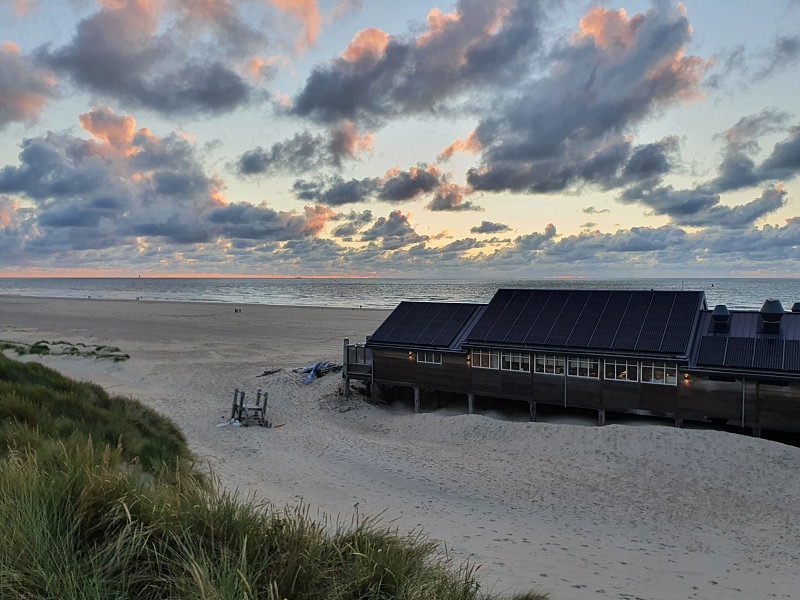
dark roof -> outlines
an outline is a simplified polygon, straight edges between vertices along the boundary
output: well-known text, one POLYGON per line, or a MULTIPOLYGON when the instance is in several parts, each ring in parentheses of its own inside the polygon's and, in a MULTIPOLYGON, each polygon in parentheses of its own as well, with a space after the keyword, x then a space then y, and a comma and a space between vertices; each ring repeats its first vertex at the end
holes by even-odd
POLYGON ((705 307, 704 293, 695 291, 535 290, 500 289, 493 297, 482 316, 467 336, 465 344, 533 348, 556 348, 566 351, 609 351, 619 353, 631 352, 675 356, 687 356, 692 332, 698 319, 699 311, 705 307))
POLYGON ((459 350, 465 334, 485 307, 481 304, 422 302, 406 302, 399 304, 369 339, 366 346, 395 346, 427 348, 450 350, 459 350))
POLYGON ((737 371, 744 369, 762 371, 779 371, 796 373, 800 372, 800 313, 784 312, 778 321, 777 330, 765 329, 759 311, 731 311, 726 328, 720 331, 714 331, 713 315, 707 311, 702 311, 698 327, 700 338, 696 357, 693 362, 699 367, 737 371))

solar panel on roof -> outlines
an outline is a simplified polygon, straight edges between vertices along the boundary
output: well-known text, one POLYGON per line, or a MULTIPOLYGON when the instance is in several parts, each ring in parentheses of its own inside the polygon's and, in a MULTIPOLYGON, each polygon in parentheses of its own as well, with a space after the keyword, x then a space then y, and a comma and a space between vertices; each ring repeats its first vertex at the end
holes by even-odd
POLYGON ((587 300, 565 344, 574 347, 583 347, 587 346, 610 297, 612 293, 605 291, 593 291, 588 294, 587 300))
POLYGON ((785 340, 785 348, 783 364, 783 369, 789 371, 800 371, 800 340, 785 340))
POLYGON ((753 363, 753 367, 758 369, 781 370, 783 362, 784 341, 777 339, 756 339, 755 350, 753 363))
POLYGON ((547 298, 539 315, 526 336, 525 343, 533 345, 540 345, 544 343, 556 319, 560 313, 569 295, 568 291, 552 291, 547 298))
POLYGON ((546 299, 544 294, 528 293, 526 302, 519 316, 507 334, 505 340, 511 343, 524 343, 530 329, 538 317, 544 304, 546 299))
POLYGON ((658 351, 660 347, 675 299, 677 294, 673 293, 660 293, 654 294, 648 311, 638 338, 635 345, 636 351, 658 351))
POLYGON ((685 353, 691 333, 693 323, 698 313, 701 293, 681 293, 676 296, 669 319, 665 327, 665 331, 660 348, 660 352, 677 353, 685 353))
POLYGON ((413 346, 448 347, 471 317, 479 305, 471 304, 412 302, 402 302, 387 318, 370 338, 369 342, 413 346))
POLYGON ((728 347, 725 360, 725 366, 729 367, 748 368, 752 366, 755 346, 755 339, 742 337, 729 337, 728 347))
POLYGON ((697 361, 698 365, 713 366, 723 366, 725 363, 725 357, 728 339, 727 337, 723 337, 703 336, 700 341, 697 361))
POLYGON ((513 290, 504 289, 500 289, 492 299, 482 317, 473 328, 468 339, 476 341, 487 341, 489 333, 495 322, 502 313, 506 305, 513 294, 513 290))
POLYGON ((545 341, 546 345, 562 346, 566 344, 567 340, 572 332, 583 309, 590 297, 586 292, 575 292, 571 293, 562 310, 552 327, 545 341))
POLYGON ((626 310, 617 333, 611 345, 613 349, 623 350, 634 349, 646 317, 651 302, 653 298, 653 293, 646 293, 634 292, 626 310))
POLYGON ((593 348, 610 348, 614 339, 627 306, 630 301, 632 296, 632 292, 613 292, 598 322, 592 337, 587 345, 593 348))

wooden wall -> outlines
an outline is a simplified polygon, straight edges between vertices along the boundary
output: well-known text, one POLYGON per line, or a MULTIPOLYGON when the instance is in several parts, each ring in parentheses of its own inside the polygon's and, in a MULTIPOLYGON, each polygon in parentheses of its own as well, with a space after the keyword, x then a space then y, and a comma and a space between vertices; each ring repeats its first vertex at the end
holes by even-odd
POLYGON ((560 375, 517 372, 471 367, 465 353, 443 353, 442 365, 416 362, 416 352, 410 358, 408 351, 373 349, 373 379, 381 383, 419 388, 423 390, 472 394, 492 398, 539 403, 558 406, 566 406, 618 412, 639 411, 686 420, 716 420, 742 427, 742 410, 744 402, 744 427, 800 432, 800 381, 783 384, 719 377, 711 377, 705 373, 694 373, 679 365, 677 386, 571 377, 560 375), (682 376, 688 371, 688 380, 682 376))

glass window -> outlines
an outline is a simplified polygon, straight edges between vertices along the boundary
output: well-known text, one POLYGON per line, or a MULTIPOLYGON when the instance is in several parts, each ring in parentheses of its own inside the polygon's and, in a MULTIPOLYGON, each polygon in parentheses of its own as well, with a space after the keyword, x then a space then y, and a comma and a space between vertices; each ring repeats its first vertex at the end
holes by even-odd
POLYGON ((677 385, 677 363, 649 362, 642 362, 641 367, 641 381, 645 383, 667 385, 677 385))
POLYGON ((513 371, 530 372, 530 355, 526 354, 510 352, 501 352, 501 369, 504 370, 513 371))
POLYGON ((472 351, 471 358, 472 366, 476 368, 499 369, 499 352, 495 351, 478 349, 472 351))
POLYGON ((568 375, 583 378, 599 378, 599 367, 600 363, 599 359, 584 357, 570 357, 568 360, 568 375))
POLYGON ((541 355, 537 354, 534 358, 534 372, 539 373, 564 375, 564 356, 546 355, 541 355))
POLYGON ((438 364, 442 364, 442 356, 441 352, 425 351, 418 351, 417 354, 417 361, 421 363, 438 364))
POLYGON ((605 369, 604 378, 607 380, 614 380, 636 382, 638 381, 639 366, 637 361, 632 361, 612 359, 605 359, 605 369))

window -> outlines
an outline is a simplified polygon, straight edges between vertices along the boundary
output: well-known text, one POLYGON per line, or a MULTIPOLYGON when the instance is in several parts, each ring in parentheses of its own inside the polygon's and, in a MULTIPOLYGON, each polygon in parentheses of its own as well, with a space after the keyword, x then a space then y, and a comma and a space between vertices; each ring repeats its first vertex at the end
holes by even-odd
POLYGON ((536 373, 554 374, 563 375, 565 370, 565 360, 563 356, 547 355, 542 355, 536 354, 534 361, 534 369, 536 373))
POLYGON ((638 382, 638 362, 634 361, 618 360, 605 359, 605 371, 604 378, 607 380, 614 380, 634 382, 638 382))
POLYGON ((674 363, 648 362, 641 362, 641 381, 644 383, 668 385, 677 385, 677 365, 674 363))
POLYGON ((599 378, 599 359, 584 357, 570 357, 568 361, 568 375, 576 377, 589 378, 599 378))
POLYGON ((499 352, 488 350, 473 350, 471 356, 472 366, 476 368, 499 369, 499 352))
POLYGON ((422 351, 417 351, 417 362, 421 363, 438 364, 442 364, 442 352, 422 351))
POLYGON ((530 355, 526 354, 510 352, 501 352, 501 370, 511 371, 530 372, 530 355))

